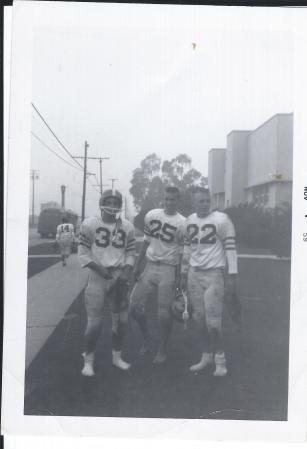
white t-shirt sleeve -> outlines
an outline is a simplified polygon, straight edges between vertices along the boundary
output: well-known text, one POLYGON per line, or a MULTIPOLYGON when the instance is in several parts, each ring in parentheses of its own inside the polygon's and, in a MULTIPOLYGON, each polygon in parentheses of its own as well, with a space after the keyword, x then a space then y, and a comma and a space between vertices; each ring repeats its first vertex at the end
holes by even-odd
POLYGON ((224 251, 225 251, 228 269, 229 274, 238 274, 238 267, 236 245, 236 238, 234 226, 232 222, 229 217, 225 213, 225 216, 218 226, 218 234, 223 244, 224 251))

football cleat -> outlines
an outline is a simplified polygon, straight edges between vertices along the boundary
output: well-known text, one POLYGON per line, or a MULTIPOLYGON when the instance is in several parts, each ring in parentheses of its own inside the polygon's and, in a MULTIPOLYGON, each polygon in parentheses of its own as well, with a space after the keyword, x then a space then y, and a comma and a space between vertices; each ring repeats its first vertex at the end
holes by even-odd
POLYGON ((213 376, 218 377, 222 377, 226 375, 227 373, 226 360, 225 355, 224 353, 218 354, 220 353, 216 353, 214 359, 216 368, 213 374, 213 376))
POLYGON ((200 362, 190 367, 190 371, 195 372, 201 371, 202 370, 208 366, 213 364, 214 360, 213 359, 213 354, 211 353, 203 353, 201 358, 200 362))
POLYGON ((160 364, 165 362, 167 357, 166 354, 162 354, 159 350, 158 352, 153 360, 153 363, 156 364, 160 364))
POLYGON ((113 350, 112 353, 112 361, 113 365, 123 370, 128 370, 130 367, 132 365, 124 361, 121 357, 121 351, 117 351, 113 350))

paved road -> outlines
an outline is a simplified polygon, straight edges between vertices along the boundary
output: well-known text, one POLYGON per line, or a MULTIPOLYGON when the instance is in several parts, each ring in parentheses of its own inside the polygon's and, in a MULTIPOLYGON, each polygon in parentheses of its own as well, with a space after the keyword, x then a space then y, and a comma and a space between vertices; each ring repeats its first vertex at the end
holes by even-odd
MULTIPOLYGON (((148 417, 274 420, 285 420, 287 416, 288 344, 290 262, 265 259, 240 259, 240 289, 244 310, 243 328, 241 333, 235 330, 226 313, 224 318, 226 347, 229 364, 229 375, 223 379, 214 379, 209 370, 196 375, 189 373, 188 366, 199 359, 200 345, 192 323, 186 332, 177 322, 174 328, 168 359, 163 366, 153 366, 152 361, 157 344, 157 325, 155 300, 150 304, 148 310, 151 325, 153 352, 145 357, 139 357, 140 336, 134 324, 130 322, 130 328, 124 351, 125 358, 133 363, 130 372, 122 372, 111 366, 110 331, 109 311, 105 311, 104 326, 97 350, 96 377, 89 379, 80 376, 82 364, 82 339, 85 323, 83 280, 80 284, 78 293, 68 291, 84 271, 75 264, 73 255, 69 274, 56 264, 32 276, 29 283, 29 296, 35 291, 35 299, 28 302, 28 330, 31 325, 30 321, 41 320, 41 324, 35 325, 45 327, 49 323, 44 318, 57 312, 50 331, 41 349, 36 348, 36 354, 27 365, 26 380, 25 413, 46 415, 148 417), (46 276, 41 281, 37 282, 37 276, 46 276)), ((28 340, 29 348, 33 344, 28 340)))

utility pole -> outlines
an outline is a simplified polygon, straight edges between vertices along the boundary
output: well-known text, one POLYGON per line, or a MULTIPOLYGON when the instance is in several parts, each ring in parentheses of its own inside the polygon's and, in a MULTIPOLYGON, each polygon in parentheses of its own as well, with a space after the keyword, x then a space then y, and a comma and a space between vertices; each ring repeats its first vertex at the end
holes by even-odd
POLYGON ((125 217, 127 220, 127 199, 125 195, 124 200, 124 209, 125 217))
POLYGON ((115 181, 119 180, 117 179, 119 178, 109 178, 109 179, 112 183, 112 192, 113 190, 113 189, 115 181))
POLYGON ((111 158, 107 157, 91 157, 87 159, 90 159, 99 160, 100 168, 100 183, 99 188, 100 186, 100 193, 102 197, 103 190, 102 175, 102 161, 104 160, 108 160, 111 158))
POLYGON ((102 179, 102 158, 99 159, 100 169, 100 191, 102 197, 103 188, 102 179))
POLYGON ((87 154, 87 150, 89 146, 89 145, 86 140, 85 143, 85 147, 84 156, 77 156, 73 158, 76 159, 84 159, 84 166, 83 185, 82 205, 81 220, 83 221, 85 217, 85 202, 86 190, 86 186, 87 166, 87 158, 88 160, 87 154))
POLYGON ((32 226, 34 226, 34 186, 35 180, 39 179, 39 174, 38 170, 33 170, 35 169, 31 170, 32 188, 32 226))
POLYGON ((101 196, 103 192, 103 187, 108 187, 111 185, 109 184, 101 184, 103 185, 99 184, 96 184, 95 186, 100 188, 101 196), (102 189, 101 187, 102 185, 102 189))
POLYGON ((65 208, 65 193, 66 187, 65 185, 61 185, 61 206, 64 210, 65 208))
POLYGON ((92 160, 99 160, 100 166, 100 186, 99 184, 100 189, 100 193, 102 196, 102 191, 103 186, 102 181, 102 160, 106 160, 110 158, 108 157, 88 157, 87 154, 87 149, 89 145, 86 140, 85 143, 85 151, 84 156, 77 156, 73 158, 76 159, 84 159, 84 172, 83 185, 82 206, 82 221, 84 220, 85 216, 85 205, 86 185, 86 176, 89 174, 94 174, 92 173, 88 173, 87 170, 87 160, 91 159, 92 160))

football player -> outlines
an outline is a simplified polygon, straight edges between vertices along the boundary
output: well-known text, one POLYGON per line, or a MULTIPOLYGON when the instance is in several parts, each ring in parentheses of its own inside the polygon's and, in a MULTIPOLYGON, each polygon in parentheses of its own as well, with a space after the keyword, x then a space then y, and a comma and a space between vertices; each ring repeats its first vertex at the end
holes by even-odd
POLYGON ((122 194, 116 190, 105 190, 99 203, 101 215, 85 219, 81 225, 80 231, 78 253, 81 265, 89 269, 89 278, 85 293, 85 300, 87 315, 87 325, 85 333, 85 345, 83 375, 94 376, 94 355, 97 341, 101 331, 103 306, 107 297, 110 306, 112 321, 112 361, 114 365, 123 370, 129 369, 130 365, 122 359, 121 354, 124 338, 127 329, 128 313, 128 285, 135 258, 135 233, 134 226, 128 221, 120 216, 122 205, 122 194))
POLYGON ((186 224, 184 253, 182 265, 182 271, 181 286, 183 290, 187 289, 188 295, 193 311, 193 317, 198 326, 203 343, 203 352, 200 362, 190 367, 191 371, 196 372, 203 369, 209 365, 215 365, 214 376, 223 376, 227 374, 226 358, 224 352, 222 333, 222 316, 224 296, 224 284, 228 293, 235 294, 237 279, 237 258, 234 225, 226 214, 218 211, 210 212, 210 192, 207 188, 198 187, 194 189, 193 198, 195 212, 187 218, 186 224))
POLYGON ((145 217, 144 240, 139 256, 135 265, 134 272, 136 283, 131 293, 130 306, 130 314, 138 322, 143 338, 143 345, 141 349, 141 354, 147 352, 149 348, 149 336, 145 308, 148 297, 153 290, 157 290, 158 298, 158 316, 160 328, 160 343, 158 351, 153 361, 155 363, 163 363, 166 359, 166 351, 172 327, 171 305, 175 295, 175 289, 180 280, 180 266, 183 249, 183 238, 185 218, 177 211, 180 193, 177 187, 170 186, 165 188, 164 209, 155 209, 148 212, 145 217), (141 275, 142 268, 146 262, 145 268, 141 275))
POLYGON ((56 240, 55 240, 60 249, 62 264, 64 267, 66 264, 66 260, 69 256, 71 253, 72 246, 74 242, 74 226, 70 223, 67 222, 67 218, 63 216, 62 220, 62 224, 58 225, 57 228, 56 236, 56 240))

